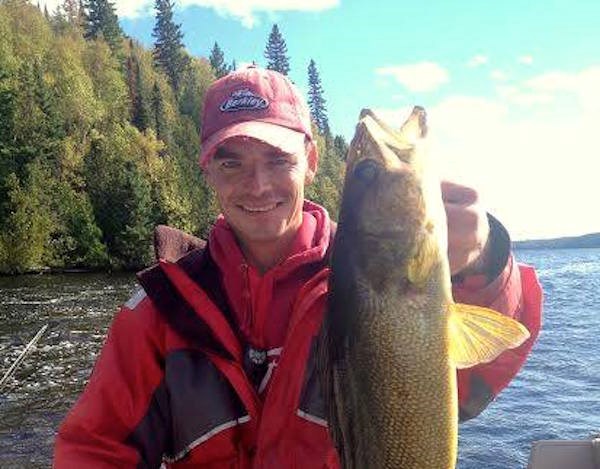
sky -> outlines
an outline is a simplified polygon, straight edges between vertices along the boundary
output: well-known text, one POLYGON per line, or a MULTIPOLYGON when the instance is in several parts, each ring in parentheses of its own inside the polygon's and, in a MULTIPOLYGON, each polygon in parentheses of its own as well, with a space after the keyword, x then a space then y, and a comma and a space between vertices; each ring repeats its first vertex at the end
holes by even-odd
MULTIPOLYGON (((361 108, 370 107, 398 128, 414 104, 425 106, 428 115, 430 150, 444 177, 477 188, 485 207, 506 225, 514 239, 546 238, 600 232, 600 67, 600 3, 596 0, 507 0, 496 2, 431 0, 427 2, 387 0, 177 0, 175 20, 182 25, 185 46, 192 55, 208 57, 215 40, 224 51, 227 62, 235 59, 238 65, 254 61, 266 65, 263 53, 272 24, 277 23, 287 44, 293 81, 306 93, 308 62, 313 58, 319 70, 332 130, 350 140, 361 108)), ((142 0, 117 0, 115 4, 124 32, 151 47, 154 21, 153 1, 142 0)), ((56 0, 47 0, 51 12, 56 0)))

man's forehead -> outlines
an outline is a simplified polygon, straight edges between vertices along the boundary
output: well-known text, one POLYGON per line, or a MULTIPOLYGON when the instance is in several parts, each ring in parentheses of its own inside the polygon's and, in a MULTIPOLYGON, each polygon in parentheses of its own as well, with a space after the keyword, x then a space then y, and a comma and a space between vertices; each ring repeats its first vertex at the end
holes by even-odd
MULTIPOLYGON (((269 157, 275 157, 285 155, 293 155, 297 152, 292 152, 291 149, 283 149, 269 144, 263 141, 249 137, 241 136, 237 136, 226 140, 216 148, 214 157, 217 159, 227 157, 241 158, 251 153, 258 154, 269 157)), ((299 148, 299 153, 304 153, 304 148, 299 148)))

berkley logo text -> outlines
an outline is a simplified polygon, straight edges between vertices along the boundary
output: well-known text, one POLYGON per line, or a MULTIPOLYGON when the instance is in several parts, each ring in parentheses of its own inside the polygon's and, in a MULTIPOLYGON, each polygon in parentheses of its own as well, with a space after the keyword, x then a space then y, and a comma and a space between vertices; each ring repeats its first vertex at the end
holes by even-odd
POLYGON ((243 110, 259 110, 267 108, 269 106, 269 102, 264 98, 253 93, 253 92, 246 88, 233 92, 229 98, 220 106, 220 110, 224 112, 233 112, 243 110))

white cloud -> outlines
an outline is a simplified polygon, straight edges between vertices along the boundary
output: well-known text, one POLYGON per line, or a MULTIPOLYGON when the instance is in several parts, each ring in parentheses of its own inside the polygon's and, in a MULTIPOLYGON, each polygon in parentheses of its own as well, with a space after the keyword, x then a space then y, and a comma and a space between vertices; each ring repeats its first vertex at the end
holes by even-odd
POLYGON ((472 67, 470 68, 475 68, 488 63, 489 60, 487 56, 479 54, 474 56, 467 62, 467 66, 472 67))
MULTIPOLYGON (((118 0, 114 2, 116 13, 121 19, 126 17, 131 18, 148 15, 154 15, 154 0, 118 0)), ((57 8, 63 4, 63 0, 43 0, 39 3, 47 7, 49 12, 54 12, 57 8)), ((32 3, 36 4, 33 0, 32 3)))
POLYGON ((547 104, 554 101, 554 97, 551 93, 525 90, 521 87, 514 85, 504 85, 495 87, 498 96, 510 103, 528 107, 540 104, 547 104))
POLYGON ((431 109, 429 119, 433 144, 444 174, 451 178, 471 184, 480 191, 484 202, 491 212, 498 215, 516 238, 544 237, 577 234, 600 230, 600 215, 585 209, 591 201, 600 200, 600 186, 596 181, 600 168, 600 143, 595 136, 597 118, 583 114, 561 115, 561 111, 551 108, 540 114, 525 113, 491 99, 455 97, 446 99, 431 109))
POLYGON ((496 81, 504 81, 508 80, 508 76, 506 72, 502 71, 503 70, 496 69, 491 72, 490 75, 491 78, 496 81))
POLYGON ((446 69, 436 63, 430 62, 422 62, 414 64, 381 67, 376 69, 376 73, 381 76, 390 76, 410 91, 415 92, 424 92, 433 91, 449 81, 449 75, 446 69))
MULTIPOLYGON (((241 21, 244 26, 251 28, 257 23, 257 13, 268 13, 282 11, 321 11, 339 6, 340 0, 176 0, 176 8, 180 9, 192 6, 199 6, 214 9, 220 16, 231 17, 241 21)), ((122 18, 132 18, 140 16, 154 15, 154 0, 116 0, 115 5, 118 16, 122 18)), ((57 5, 61 4, 63 0, 46 0, 49 11, 54 11, 57 5)))
POLYGON ((519 57, 518 57, 517 61, 522 64, 527 65, 531 65, 533 62, 533 57, 530 55, 524 55, 519 57))
MULTIPOLYGON (((514 239, 562 236, 600 231, 600 213, 589 208, 600 199, 600 186, 597 182, 597 176, 600 172, 600 141, 596 137, 600 120, 600 107, 592 108, 588 100, 599 96, 592 83, 600 83, 600 67, 592 67, 575 73, 558 72, 551 74, 544 74, 526 81, 497 87, 497 96, 491 98, 472 96, 449 96, 427 108, 431 153, 444 177, 473 186, 479 191, 484 205, 506 225, 514 239), (514 103, 534 105, 558 99, 561 93, 579 98, 574 109, 567 109, 561 106, 537 106, 530 111, 514 103)), ((402 123, 410 108, 379 110, 380 114, 398 125, 402 123)))
POLYGON ((271 14, 275 12, 286 11, 310 11, 315 12, 322 11, 336 7, 340 4, 340 0, 178 0, 179 7, 196 6, 206 7, 213 9, 218 14, 225 17, 231 17, 238 20, 247 28, 251 28, 257 24, 258 20, 257 14, 262 13, 271 14))
POLYGON ((600 110, 600 88, 598 84, 600 83, 600 65, 589 67, 578 72, 571 73, 562 71, 549 72, 530 79, 525 84, 526 87, 534 91, 550 93, 556 93, 569 94, 575 96, 579 101, 584 110, 589 111, 596 111, 600 110))

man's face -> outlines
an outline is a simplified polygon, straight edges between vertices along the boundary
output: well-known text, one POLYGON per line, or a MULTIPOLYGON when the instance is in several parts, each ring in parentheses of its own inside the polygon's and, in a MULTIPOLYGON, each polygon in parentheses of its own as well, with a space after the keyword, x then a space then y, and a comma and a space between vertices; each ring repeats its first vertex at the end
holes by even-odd
POLYGON ((316 167, 316 158, 314 154, 309 156, 303 142, 299 141, 293 153, 285 153, 278 149, 260 141, 244 137, 237 137, 225 141, 218 149, 206 168, 206 175, 209 183, 215 190, 224 216, 242 243, 250 248, 257 243, 274 242, 282 239, 287 235, 293 235, 302 222, 302 210, 304 195, 304 185, 312 181, 316 167))

